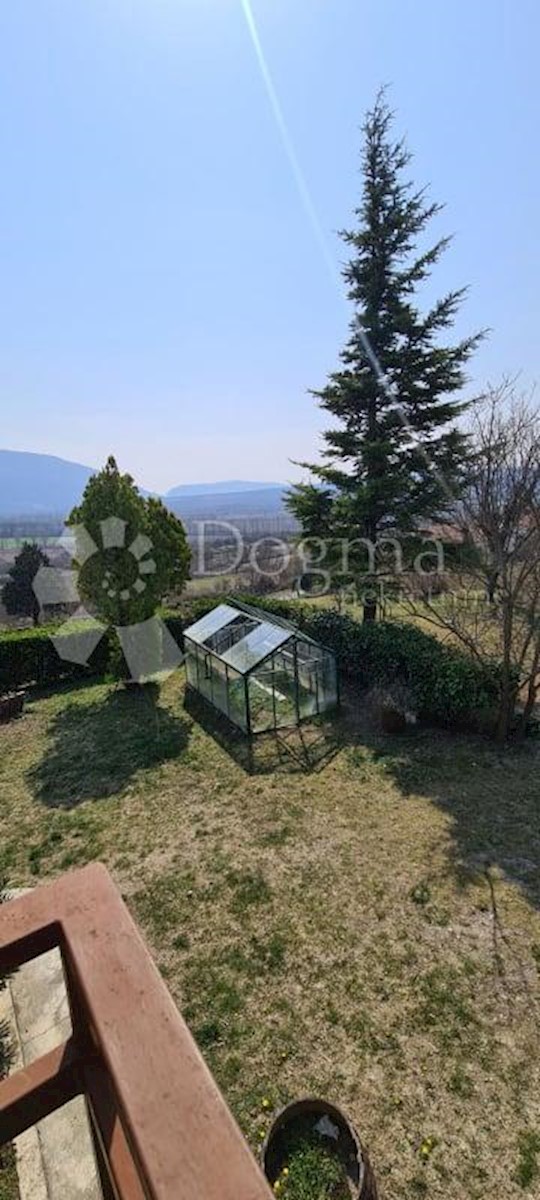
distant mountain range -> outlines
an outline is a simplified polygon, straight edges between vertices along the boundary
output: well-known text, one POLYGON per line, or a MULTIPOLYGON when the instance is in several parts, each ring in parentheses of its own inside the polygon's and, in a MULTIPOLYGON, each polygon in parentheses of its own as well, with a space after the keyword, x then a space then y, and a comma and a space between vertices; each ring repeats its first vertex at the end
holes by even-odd
POLYGON ((199 483, 178 485, 165 493, 165 498, 198 496, 210 494, 215 495, 220 495, 234 493, 252 492, 270 489, 276 489, 283 490, 284 485, 277 482, 272 482, 232 480, 233 481, 218 481, 214 483, 199 483))
MULTIPOLYGON (((80 499, 90 477, 96 469, 53 456, 26 452, 0 450, 0 519, 19 516, 38 518, 51 515, 64 517, 80 499)), ((230 480, 207 483, 179 485, 169 490, 163 498, 177 515, 194 518, 229 517, 252 515, 273 515, 283 511, 283 494, 286 489, 284 484, 259 481, 230 480)))
POLYGON ((80 498, 88 480, 93 472, 91 468, 53 456, 23 452, 0 450, 0 516, 41 516, 47 514, 66 515, 80 498))
POLYGON ((263 485, 258 488, 247 488, 243 491, 229 492, 208 492, 186 495, 174 496, 168 495, 163 498, 168 507, 184 520, 221 520, 252 517, 275 517, 285 513, 283 499, 285 490, 282 485, 274 487, 263 485))

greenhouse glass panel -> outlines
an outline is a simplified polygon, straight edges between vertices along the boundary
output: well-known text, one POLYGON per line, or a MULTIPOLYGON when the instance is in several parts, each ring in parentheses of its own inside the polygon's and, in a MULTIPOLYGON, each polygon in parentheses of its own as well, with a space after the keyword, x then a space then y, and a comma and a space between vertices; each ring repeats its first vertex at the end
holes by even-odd
POLYGON ((212 683, 213 687, 212 702, 220 711, 227 715, 229 710, 228 699, 228 690, 227 669, 224 663, 217 658, 213 658, 212 665, 212 683))
POLYGON ((196 652, 190 647, 186 645, 186 657, 185 655, 186 673, 187 681, 192 687, 196 688, 198 683, 197 666, 197 661, 196 652))
POLYGON ((243 614, 238 614, 237 618, 207 637, 204 644, 216 654, 222 658, 229 649, 248 634, 253 629, 258 627, 258 623, 243 614))
POLYGON ((240 672, 247 673, 276 649, 291 638, 291 630, 278 625, 273 625, 266 621, 262 621, 259 625, 223 654, 224 661, 240 672))
POLYGON ((246 698, 246 682, 244 677, 227 667, 228 677, 229 718, 234 724, 238 726, 245 732, 248 730, 248 722, 246 698))
POLYGON ((276 701, 273 683, 273 668, 265 666, 260 668, 249 675, 248 684, 249 705, 251 722, 251 728, 253 733, 261 732, 273 728, 275 724, 275 705, 276 701))
POLYGON ((298 698, 300 718, 305 718, 315 715, 324 710, 329 705, 325 705, 322 672, 324 653, 322 649, 314 643, 298 643, 297 652, 298 698))
POLYGON ((197 648, 198 684, 198 689, 205 698, 212 702, 213 698, 212 691, 212 657, 209 652, 205 652, 203 648, 197 648))
POLYGON ((226 604, 221 604, 192 625, 186 633, 188 632, 189 640, 198 644, 205 644, 209 638, 219 630, 233 621, 237 620, 239 616, 239 611, 226 604))
POLYGON ((336 661, 333 655, 325 650, 323 662, 323 692, 326 708, 336 707, 338 701, 338 691, 337 668, 336 661))
POLYGON ((295 664, 295 645, 294 640, 288 643, 272 657, 273 669, 273 681, 275 694, 277 727, 285 727, 296 724, 298 720, 297 695, 297 682, 295 664))

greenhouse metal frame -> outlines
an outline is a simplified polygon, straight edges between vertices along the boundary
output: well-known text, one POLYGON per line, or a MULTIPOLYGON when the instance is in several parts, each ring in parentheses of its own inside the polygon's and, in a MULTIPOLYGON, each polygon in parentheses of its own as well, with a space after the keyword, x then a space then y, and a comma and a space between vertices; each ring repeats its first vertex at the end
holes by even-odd
POLYGON ((233 724, 249 736, 292 726, 337 707, 339 703, 338 675, 335 655, 288 622, 271 614, 236 601, 220 604, 184 631, 185 664, 188 689, 200 695, 233 724))

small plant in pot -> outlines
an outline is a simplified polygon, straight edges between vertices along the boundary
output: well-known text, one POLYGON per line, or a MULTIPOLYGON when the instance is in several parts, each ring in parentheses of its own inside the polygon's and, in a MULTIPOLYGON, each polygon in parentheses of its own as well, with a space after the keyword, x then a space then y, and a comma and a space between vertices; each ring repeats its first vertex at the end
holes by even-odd
POLYGON ((390 735, 404 733, 409 728, 415 725, 417 720, 413 698, 410 689, 404 685, 398 683, 394 684, 384 685, 373 688, 367 697, 367 701, 383 731, 390 735))
POLYGON ((8 722, 21 715, 24 708, 25 692, 22 690, 12 692, 0 695, 0 724, 8 722))
POLYGON ((377 1200, 376 1186, 368 1160, 353 1125, 341 1110, 331 1103, 315 1098, 305 1098, 287 1105, 275 1118, 262 1149, 262 1167, 275 1194, 284 1200, 377 1200))

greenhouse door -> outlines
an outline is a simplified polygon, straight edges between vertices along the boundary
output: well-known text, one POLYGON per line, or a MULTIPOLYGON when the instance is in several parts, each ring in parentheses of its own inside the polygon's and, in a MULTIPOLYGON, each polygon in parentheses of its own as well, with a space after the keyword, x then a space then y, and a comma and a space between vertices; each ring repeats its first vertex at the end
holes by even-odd
POLYGON ((250 675, 248 684, 249 690, 249 700, 251 727, 251 731, 255 733, 273 729, 275 725, 274 671, 271 664, 263 667, 250 675))
POLYGON ((299 665, 299 679, 298 694, 299 716, 302 719, 317 715, 319 711, 319 698, 321 686, 321 663, 315 660, 305 664, 299 665))

